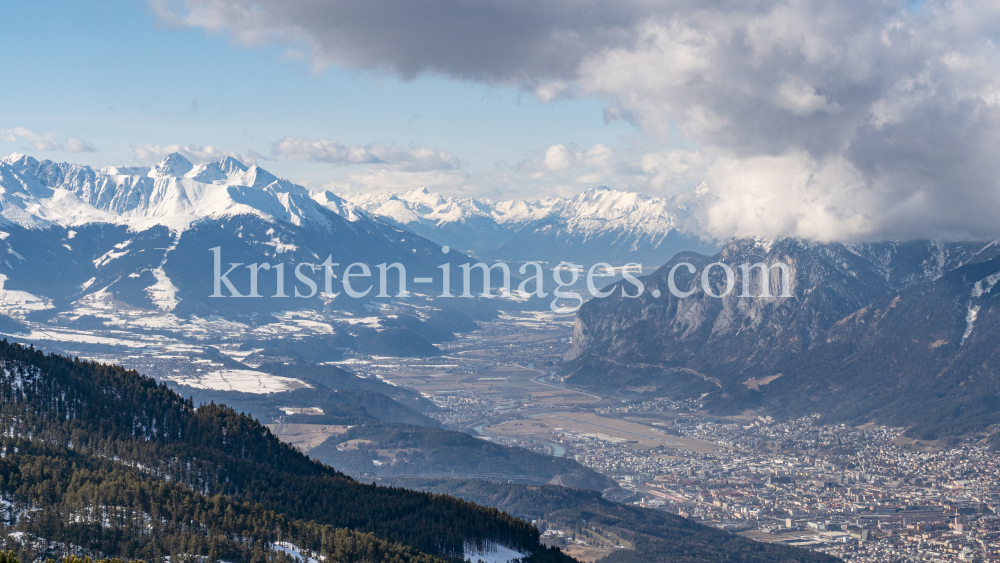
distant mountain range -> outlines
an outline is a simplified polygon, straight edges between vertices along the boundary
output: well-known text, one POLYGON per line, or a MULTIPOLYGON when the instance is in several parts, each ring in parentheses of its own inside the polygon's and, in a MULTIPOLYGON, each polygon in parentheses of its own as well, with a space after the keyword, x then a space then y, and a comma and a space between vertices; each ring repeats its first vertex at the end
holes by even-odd
MULTIPOLYGON (((634 300, 616 295, 588 302, 578 313, 573 342, 563 369, 569 383, 634 397, 655 396, 700 397, 708 407, 724 413, 756 408, 787 416, 821 413, 827 421, 876 422, 914 427, 910 434, 928 438, 988 428, 1000 422, 1000 380, 995 345, 1000 325, 994 290, 1000 277, 1000 244, 992 243, 937 243, 925 241, 849 245, 811 243, 796 239, 736 240, 713 257, 683 252, 644 280, 647 291, 634 300), (792 298, 760 298, 759 277, 749 285, 752 298, 742 297, 743 275, 738 263, 787 264, 792 278, 792 298), (719 261, 734 267, 734 290, 721 299, 707 295, 700 281, 706 265, 719 261), (670 293, 670 270, 684 262, 694 265, 695 273, 680 265, 675 269, 674 286, 694 293, 682 299, 670 293)), ((716 265, 707 279, 713 294, 722 294, 727 283, 723 270, 716 265)), ((772 270, 771 295, 778 292, 772 270)))
POLYGON ((296 279, 294 269, 299 263, 319 264, 329 257, 343 269, 352 262, 404 264, 413 289, 415 277, 434 279, 434 284, 419 287, 425 295, 439 294, 443 280, 438 265, 450 262, 453 288, 462 283, 458 266, 470 259, 459 251, 444 255, 442 244, 492 259, 659 264, 679 250, 713 248, 696 236, 696 226, 683 202, 605 189, 591 189, 574 198, 492 203, 487 200, 448 198, 418 190, 399 195, 338 195, 328 191, 314 191, 228 157, 213 163, 195 165, 176 153, 151 167, 110 167, 98 170, 79 164, 57 163, 15 153, 0 160, 0 288, 5 303, 17 303, 20 311, 40 310, 65 311, 93 296, 105 296, 127 305, 180 316, 219 314, 231 318, 306 308, 359 309, 378 294, 378 287, 363 299, 321 299, 324 272, 305 271, 317 286, 309 300, 295 297, 298 289, 308 296, 311 290, 296 279), (269 299, 235 299, 218 276, 238 264, 227 278, 240 296, 253 294, 253 264, 284 265, 284 286, 278 285, 278 270, 257 269, 257 293, 269 299), (228 298, 210 298, 220 292, 228 298))
MULTIPOLYGON (((319 264, 329 257, 345 266, 353 262, 401 262, 413 276, 432 276, 443 259, 439 245, 382 222, 329 192, 313 192, 275 176, 256 166, 248 167, 231 158, 196 167, 175 153, 149 169, 109 168, 98 171, 86 166, 41 161, 15 154, 0 161, 0 240, 0 271, 6 298, 37 302, 36 308, 65 309, 91 295, 106 294, 127 305, 179 315, 220 313, 235 316, 291 309, 322 308, 323 273, 304 270, 315 282, 314 292, 295 280, 292 269, 300 262, 319 264), (254 294, 251 264, 285 263, 284 288, 278 286, 278 271, 258 270, 256 293, 269 299, 238 299, 215 279, 214 260, 225 266, 240 264, 227 278, 240 296, 254 294), (210 298, 217 284, 227 298, 210 298), (297 289, 314 297, 309 299, 294 297, 297 289), (209 249, 219 247, 218 259, 209 249)), ((346 298, 337 304, 343 308, 362 306, 346 298)))
POLYGON ((422 189, 396 194, 340 194, 343 199, 390 223, 439 243, 474 252, 487 258, 502 260, 578 261, 590 264, 599 261, 621 264, 632 261, 654 266, 662 264, 679 251, 688 250, 714 253, 718 245, 701 235, 701 230, 690 209, 698 199, 652 197, 641 194, 600 187, 589 189, 572 198, 546 198, 536 201, 511 201, 493 202, 487 199, 445 197, 422 189))

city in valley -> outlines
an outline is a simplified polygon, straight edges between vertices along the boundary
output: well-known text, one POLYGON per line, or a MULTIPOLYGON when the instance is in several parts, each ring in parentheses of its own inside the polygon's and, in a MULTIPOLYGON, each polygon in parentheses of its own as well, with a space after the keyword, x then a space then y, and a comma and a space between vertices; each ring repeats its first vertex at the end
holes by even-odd
MULTIPOLYGON (((435 414, 448 428, 469 432, 483 439, 577 461, 615 480, 621 489, 605 493, 610 499, 673 513, 764 542, 779 542, 835 555, 847 561, 964 561, 1000 558, 1000 484, 1000 455, 975 439, 949 444, 914 441, 903 436, 905 427, 818 425, 816 416, 781 422, 755 412, 727 418, 707 414, 696 400, 627 402, 572 388, 558 374, 558 365, 572 338, 572 317, 545 312, 507 313, 441 346, 444 356, 416 359, 354 355, 335 363, 358 374, 417 391, 443 409, 435 414)), ((288 313, 271 323, 253 327, 215 319, 153 318, 95 300, 81 313, 101 318, 105 325, 95 330, 29 324, 30 339, 38 345, 87 358, 123 364, 168 383, 222 390, 265 389, 269 393, 296 388, 296 380, 253 371, 253 350, 239 344, 250 338, 292 338, 330 333, 331 327, 345 323, 377 324, 378 310, 368 317, 329 313, 288 313), (219 371, 217 362, 199 356, 209 341, 221 353, 244 363, 248 370, 219 371)), ((594 560, 612 549, 604 538, 551 528, 545 530, 545 542, 561 545, 582 559, 594 560)), ((306 451, 345 426, 283 425, 276 419, 271 426, 281 438, 306 451)))
MULTIPOLYGON (((449 364, 436 367, 427 362, 381 361, 354 365, 355 369, 422 392, 447 411, 445 421, 452 427, 470 429, 485 439, 571 458, 616 480, 629 495, 618 494, 620 500, 671 512, 761 541, 781 543, 826 552, 849 561, 943 561, 1000 558, 1000 489, 1000 454, 973 440, 950 447, 903 438, 904 427, 818 425, 814 416, 779 423, 768 416, 715 417, 705 414, 696 401, 677 402, 663 399, 632 403, 610 400, 565 386, 553 369, 573 333, 570 319, 544 315, 534 319, 511 317, 494 322, 448 348, 449 364)), ((548 530, 545 534, 568 541, 571 531, 548 530)), ((575 538, 582 545, 589 538, 575 538)))

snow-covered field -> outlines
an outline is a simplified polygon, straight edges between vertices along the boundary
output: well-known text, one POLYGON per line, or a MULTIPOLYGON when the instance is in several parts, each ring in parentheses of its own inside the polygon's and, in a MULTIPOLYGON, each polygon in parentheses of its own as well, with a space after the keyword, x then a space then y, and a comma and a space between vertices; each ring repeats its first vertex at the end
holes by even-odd
POLYGON ((193 388, 213 390, 230 391, 259 394, 266 394, 284 392, 302 388, 313 388, 308 384, 295 378, 288 378, 250 370, 218 370, 196 375, 173 375, 165 377, 170 381, 193 388))

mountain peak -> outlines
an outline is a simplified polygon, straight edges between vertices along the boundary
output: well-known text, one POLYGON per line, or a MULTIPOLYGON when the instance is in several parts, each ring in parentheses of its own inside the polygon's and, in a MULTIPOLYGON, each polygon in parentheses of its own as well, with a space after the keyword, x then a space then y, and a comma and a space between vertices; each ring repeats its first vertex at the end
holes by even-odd
POLYGON ((193 169, 193 164, 183 156, 177 153, 171 153, 153 167, 149 172, 150 177, 181 177, 193 169))
POLYGON ((594 199, 608 199, 626 196, 636 196, 644 198, 650 198, 650 196, 636 192, 621 191, 612 187, 604 186, 596 186, 587 189, 569 200, 594 199))
POLYGON ((0 164, 4 164, 10 166, 20 163, 24 167, 32 168, 37 167, 39 163, 35 158, 16 152, 15 152, 0 160, 0 164))
POLYGON ((251 188, 260 189, 265 187, 278 180, 278 178, 264 169, 256 165, 254 165, 246 170, 244 184, 251 188))
POLYGON ((10 165, 23 159, 27 157, 19 152, 15 152, 0 160, 0 164, 10 165))
POLYGON ((437 201, 442 201, 446 198, 437 193, 431 193, 424 187, 410 190, 402 193, 400 199, 411 201, 421 201, 421 202, 430 200, 437 201))
POLYGON ((218 166, 222 172, 228 175, 237 172, 245 172, 249 169, 247 166, 238 160, 230 156, 227 156, 218 162, 218 166))

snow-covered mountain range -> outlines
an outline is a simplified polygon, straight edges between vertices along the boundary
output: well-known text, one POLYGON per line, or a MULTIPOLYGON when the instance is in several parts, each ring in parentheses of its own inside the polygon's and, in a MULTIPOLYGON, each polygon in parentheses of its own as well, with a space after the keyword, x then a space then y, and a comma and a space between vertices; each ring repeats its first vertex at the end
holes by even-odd
POLYGON ((16 153, 0 160, 0 215, 7 223, 30 229, 98 224, 124 225, 141 231, 159 225, 177 233, 202 220, 245 215, 297 225, 329 225, 331 213, 349 222, 379 220, 436 242, 491 258, 560 261, 587 258, 617 262, 635 260, 658 264, 666 261, 679 250, 712 250, 716 245, 700 238, 698 224, 689 211, 690 203, 674 198, 661 198, 603 188, 592 188, 572 198, 546 198, 536 201, 515 200, 494 202, 487 199, 446 197, 423 189, 396 194, 337 194, 327 191, 312 191, 276 176, 257 166, 248 166, 230 157, 197 166, 175 153, 152 167, 112 167, 96 170, 84 165, 41 161, 16 153))
MULTIPOLYGON (((199 166, 174 153, 152 167, 109 167, 101 169, 13 154, 0 160, 0 302, 5 313, 14 302, 22 313, 27 309, 66 310, 97 296, 121 304, 176 314, 256 315, 276 310, 331 306, 317 298, 308 303, 293 296, 294 290, 308 291, 290 270, 299 263, 318 264, 329 256, 343 268, 352 262, 405 264, 408 276, 424 278, 439 274, 439 264, 454 261, 453 277, 468 258, 460 253, 443 254, 442 244, 489 259, 562 261, 660 264, 679 250, 705 250, 706 244, 695 236, 697 225, 682 202, 601 188, 589 190, 573 198, 550 198, 532 202, 445 197, 422 190, 401 194, 343 195, 304 187, 229 157, 199 166), (257 275, 257 294, 278 296, 267 300, 210 298, 220 272, 214 272, 212 248, 222 248, 219 266, 239 265, 229 278, 240 295, 254 294, 254 271, 257 275), (247 271, 253 264, 288 264, 282 275, 266 269, 247 271)), ((322 274, 312 273, 313 282, 323 286, 322 274)), ((362 306, 342 299, 338 306, 362 306)))
POLYGON ((362 194, 340 194, 343 199, 386 221, 441 243, 472 251, 491 258, 515 260, 576 260, 620 262, 639 261, 652 265, 662 264, 680 250, 714 251, 718 245, 703 236, 690 208, 697 200, 655 197, 598 186, 571 198, 546 198, 536 201, 513 200, 496 202, 483 198, 463 198, 447 197, 421 189, 402 193, 362 194))
MULTIPOLYGON (((321 299, 295 299, 292 272, 257 271, 256 284, 248 265, 286 263, 289 269, 300 263, 318 264, 331 255, 338 263, 400 262, 414 275, 431 275, 442 261, 440 246, 383 222, 327 191, 312 191, 275 176, 257 166, 247 166, 231 158, 196 166, 175 153, 150 168, 107 168, 98 170, 82 165, 50 162, 15 154, 0 160, 0 302, 7 308, 65 310, 95 297, 134 307, 183 314, 254 315, 278 310, 323 307, 321 299), (221 248, 220 263, 240 265, 229 277, 238 294, 276 296, 270 299, 213 299, 214 257, 209 248, 221 248)), ((307 268, 314 282, 323 290, 323 277, 307 268)), ((360 307, 348 300, 341 305, 360 307)))
POLYGON ((33 229, 55 226, 67 227, 96 223, 124 225, 139 229, 162 226, 181 232, 199 220, 247 214, 299 225, 309 222, 328 224, 330 212, 350 222, 358 220, 354 207, 330 192, 315 192, 273 175, 257 166, 249 167, 230 157, 212 163, 195 166, 179 154, 172 154, 151 168, 133 167, 110 167, 97 171, 88 166, 39 160, 16 153, 0 160, 0 214, 7 223, 33 229))

